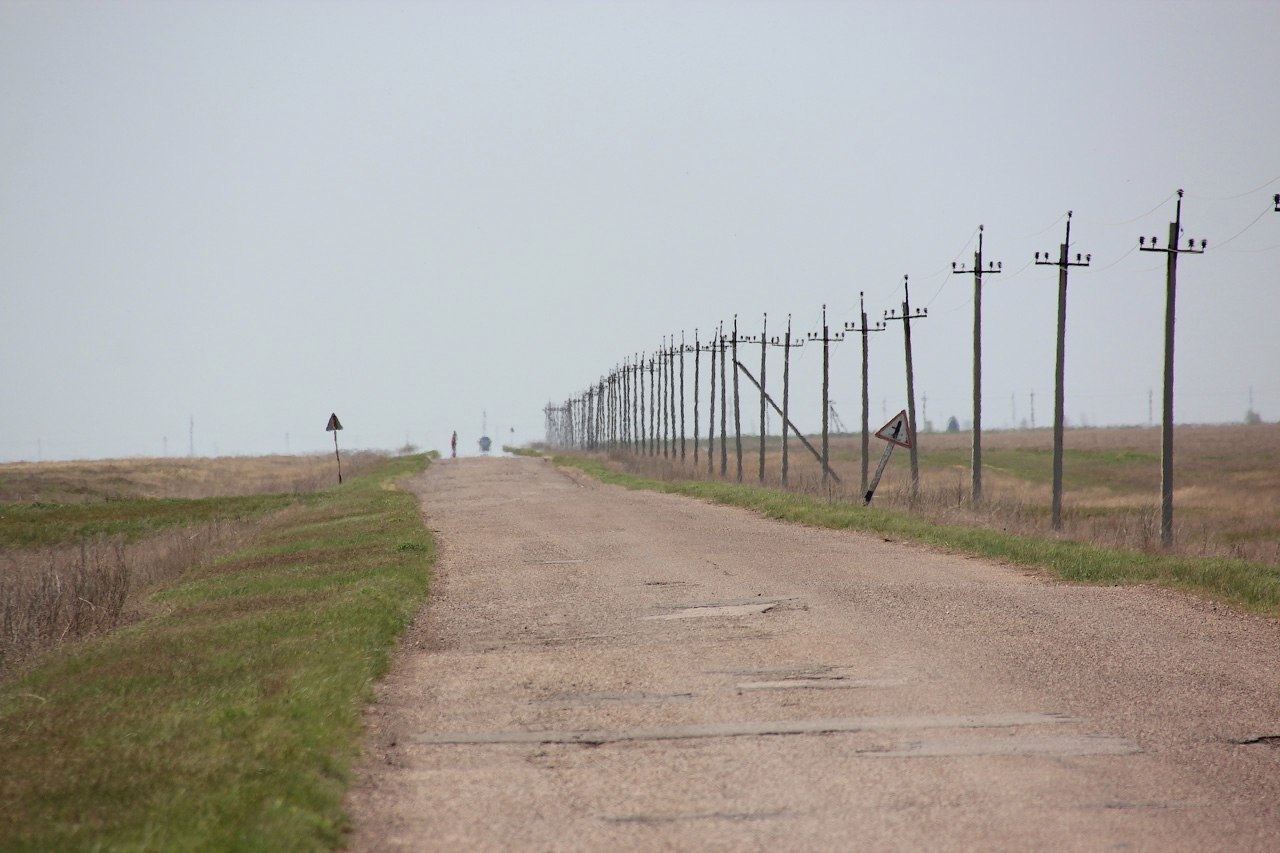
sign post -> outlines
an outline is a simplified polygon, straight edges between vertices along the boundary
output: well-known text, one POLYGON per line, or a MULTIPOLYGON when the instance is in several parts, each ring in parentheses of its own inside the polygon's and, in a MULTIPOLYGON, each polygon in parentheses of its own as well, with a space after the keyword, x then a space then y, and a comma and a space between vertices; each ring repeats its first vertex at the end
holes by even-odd
POLYGON ((912 447, 906 411, 902 410, 892 419, 876 432, 876 437, 886 441, 887 445, 873 477, 864 496, 864 506, 869 505, 872 500, 874 492, 895 446, 912 447))
POLYGON ((326 427, 326 431, 333 432, 335 451, 335 457, 337 461, 338 469, 338 483, 342 484, 341 462, 338 448, 337 431, 344 429, 335 413, 332 413, 326 427))

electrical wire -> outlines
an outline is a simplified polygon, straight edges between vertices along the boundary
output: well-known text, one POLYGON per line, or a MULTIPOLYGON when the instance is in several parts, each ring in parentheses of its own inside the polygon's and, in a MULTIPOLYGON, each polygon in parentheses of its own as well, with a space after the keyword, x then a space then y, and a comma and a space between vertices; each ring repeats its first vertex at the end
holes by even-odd
POLYGON ((1253 194, 1274 184, 1280 180, 1280 174, 1258 186, 1245 192, 1234 195, 1222 196, 1216 196, 1197 194, 1189 194, 1194 198, 1213 201, 1225 201, 1238 199, 1253 194))
POLYGON ((1034 234, 1029 234, 1022 236, 1016 236, 1012 239, 1019 240, 1028 240, 1040 236, 1048 231, 1068 217, 1065 212, 1047 226, 1034 234))
POLYGON ((1157 210, 1171 200, 1176 197, 1178 191, 1175 191, 1163 199, 1149 210, 1133 218, 1119 222, 1111 223, 1103 223, 1104 227, 1115 227, 1130 224, 1144 218, 1157 210))
POLYGON ((1226 239, 1215 243, 1215 248, 1221 248, 1243 234, 1251 228, 1268 213, 1274 212, 1274 208, 1268 204, 1258 215, 1257 217, 1237 233, 1226 239))
POLYGON ((1096 273, 1108 270, 1118 264, 1139 248, 1138 244, 1134 244, 1129 250, 1114 261, 1104 266, 1098 267, 1092 267, 1086 268, 1091 272, 1096 273))

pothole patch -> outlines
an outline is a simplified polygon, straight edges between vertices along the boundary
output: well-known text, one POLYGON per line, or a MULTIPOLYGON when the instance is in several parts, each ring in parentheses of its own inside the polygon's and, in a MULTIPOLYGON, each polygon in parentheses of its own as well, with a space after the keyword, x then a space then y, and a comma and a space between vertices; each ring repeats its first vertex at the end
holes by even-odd
POLYGON ((778 602, 767 602, 750 604, 699 606, 689 607, 670 613, 640 617, 645 620, 658 621, 704 618, 711 618, 742 617, 763 614, 777 607, 778 602))
POLYGON ((796 690, 807 689, 821 690, 840 689, 853 689, 904 686, 907 682, 901 679, 852 679, 841 676, 832 677, 798 677, 776 680, 743 682, 736 685, 737 690, 746 691, 796 690))
POLYGON ((693 693, 617 693, 604 692, 600 693, 558 696, 529 704, 541 707, 560 708, 609 706, 614 705, 643 705, 688 702, 693 700, 693 693))
POLYGON ((945 736, 902 743, 895 747, 871 749, 859 752, 861 756, 879 758, 989 756, 993 755, 1040 756, 1128 755, 1141 751, 1134 742, 1124 737, 1084 735, 1015 735, 1003 737, 945 736))

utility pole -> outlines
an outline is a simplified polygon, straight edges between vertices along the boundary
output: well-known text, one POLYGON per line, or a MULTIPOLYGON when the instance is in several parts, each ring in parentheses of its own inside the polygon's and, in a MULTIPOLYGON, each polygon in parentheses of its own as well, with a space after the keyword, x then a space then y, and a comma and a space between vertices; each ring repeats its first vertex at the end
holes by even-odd
POLYGON ((697 329, 695 329, 695 341, 691 350, 694 354, 693 407, 693 460, 696 469, 699 463, 699 419, 700 355, 702 350, 697 329))
POLYGON ((668 424, 667 387, 667 363, 668 357, 667 340, 665 335, 662 339, 662 344, 657 357, 658 381, 658 395, 661 414, 659 418, 661 439, 660 441, 663 458, 668 457, 668 424))
POLYGON ((658 355, 656 352, 649 360, 648 367, 650 379, 649 384, 650 444, 649 455, 656 457, 660 441, 659 432, 660 421, 658 411, 658 355))
POLYGON ((727 339, 723 332, 723 325, 722 323, 719 336, 720 372, 721 379, 720 386, 720 401, 721 405, 720 422, 720 475, 723 480, 727 475, 727 384, 726 361, 727 339))
POLYGON ((918 483, 919 479, 917 450, 918 446, 915 413, 914 384, 910 326, 912 319, 927 319, 927 308, 918 309, 913 313, 909 304, 909 278, 904 274, 904 296, 901 316, 893 310, 885 311, 885 321, 902 321, 904 325, 904 338, 908 407, 908 429, 910 437, 911 497, 913 502, 918 494, 918 483))
MULTIPOLYGON (((1035 254, 1036 265, 1053 265, 1058 267, 1058 304, 1055 372, 1055 398, 1053 439, 1052 502, 1051 519, 1052 529, 1057 531, 1062 529, 1061 506, 1062 497, 1064 424, 1064 362, 1068 272, 1071 267, 1087 267, 1091 261, 1091 254, 1082 258, 1078 252, 1073 262, 1069 259, 1070 233, 1072 212, 1068 210, 1065 236, 1056 262, 1051 260, 1048 252, 1035 254)), ((1034 408, 1031 421, 1034 427, 1034 408)), ((1032 394, 1032 406, 1034 406, 1034 394, 1032 394)))
POLYGON ((664 394, 662 401, 664 428, 663 457, 668 458, 668 449, 670 449, 670 456, 674 456, 675 446, 674 387, 674 336, 672 334, 669 345, 664 345, 662 365, 664 394))
POLYGON ((685 376, 684 353, 689 349, 685 341, 684 331, 682 330, 679 352, 679 395, 680 399, 679 408, 680 436, 680 458, 682 463, 686 460, 685 409, 685 376))
POLYGON ((737 355, 738 333, 737 316, 734 314, 731 339, 732 362, 735 367, 733 374, 733 391, 736 461, 736 481, 741 483, 743 478, 743 465, 741 431, 739 377, 736 367, 738 360, 737 355))
POLYGON ((838 342, 844 340, 844 333, 831 334, 827 321, 826 304, 822 308, 822 331, 820 336, 816 333, 810 333, 807 339, 811 341, 821 341, 823 345, 822 410, 822 462, 823 468, 822 483, 825 487, 828 481, 829 461, 829 346, 832 341, 838 342))
POLYGON ((632 453, 638 456, 645 454, 645 443, 644 374, 644 353, 636 353, 631 367, 632 373, 632 405, 633 429, 632 453))
POLYGON ((784 489, 788 483, 789 457, 788 453, 789 435, 789 363, 790 351, 792 347, 804 346, 803 339, 792 337, 791 324, 791 315, 788 313, 787 328, 785 335, 781 340, 774 338, 771 344, 784 346, 783 401, 781 413, 782 423, 782 442, 781 481, 784 489))
POLYGON ((716 400, 716 376, 717 336, 713 331, 712 339, 708 346, 710 357, 709 411, 708 434, 708 475, 714 475, 716 400))
POLYGON ((745 335, 740 337, 739 341, 745 343, 759 342, 761 347, 761 367, 758 385, 760 393, 759 446, 758 481, 763 485, 765 474, 766 448, 766 410, 767 406, 766 377, 766 354, 769 341, 767 334, 767 312, 763 315, 762 332, 759 336, 745 335))
POLYGON ((765 480, 766 448, 767 429, 766 420, 767 413, 766 404, 766 361, 768 344, 767 327, 767 311, 762 316, 762 331, 760 336, 761 352, 760 385, 760 428, 758 481, 763 484, 765 480))
POLYGON ((1175 219, 1170 225, 1167 247, 1158 247, 1156 236, 1151 237, 1149 247, 1145 237, 1140 237, 1140 251, 1165 252, 1167 257, 1165 334, 1164 349, 1164 374, 1162 442, 1161 515, 1161 543, 1165 549, 1173 545, 1173 421, 1175 304, 1177 259, 1180 254, 1203 254, 1208 241, 1201 239, 1198 250, 1193 239, 1189 239, 1185 248, 1178 248, 1181 232, 1181 207, 1183 190, 1179 188, 1175 219))
POLYGON ((676 397, 676 373, 677 351, 674 334, 671 334, 667 363, 667 381, 669 416, 670 434, 670 457, 674 459, 677 452, 676 430, 677 426, 676 397))
MULTIPOLYGON (((979 225, 979 245, 974 256, 974 265, 972 269, 953 263, 953 274, 972 274, 974 278, 973 365, 973 428, 972 451, 972 500, 975 505, 982 499, 981 423, 981 313, 982 279, 984 275, 1002 272, 1002 263, 990 262, 984 269, 983 262, 983 226, 979 225)), ((916 428, 913 413, 910 426, 913 436, 916 428)))
POLYGON ((648 425, 646 407, 645 375, 646 367, 645 354, 641 352, 638 358, 637 366, 638 386, 638 412, 639 416, 638 427, 638 435, 640 442, 640 455, 648 455, 649 450, 648 443, 648 425))
POLYGON ((869 325, 865 308, 864 293, 860 291, 860 324, 845 322, 845 330, 861 334, 862 358, 861 389, 862 393, 861 446, 861 482, 860 495, 867 492, 869 469, 869 396, 868 337, 869 333, 885 330, 886 326, 883 321, 877 321, 874 326, 869 325))

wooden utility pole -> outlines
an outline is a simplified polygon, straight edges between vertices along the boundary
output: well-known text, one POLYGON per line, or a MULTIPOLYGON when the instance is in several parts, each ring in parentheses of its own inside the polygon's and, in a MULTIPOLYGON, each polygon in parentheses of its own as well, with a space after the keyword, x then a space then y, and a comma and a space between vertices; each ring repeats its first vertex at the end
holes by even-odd
POLYGON ((708 441, 708 475, 714 475, 716 403, 716 379, 717 335, 713 332, 712 339, 708 346, 710 366, 708 441))
POLYGON ((832 334, 828 328, 826 306, 822 305, 822 334, 810 333, 807 338, 811 341, 821 341, 823 345, 822 382, 822 463, 823 467, 822 480, 823 486, 827 484, 829 468, 829 416, 830 412, 829 393, 829 355, 830 343, 844 340, 844 332, 832 334))
POLYGON ((758 481, 763 484, 765 473, 766 447, 766 431, 767 393, 765 389, 766 375, 766 353, 769 342, 767 335, 767 313, 763 316, 762 332, 759 336, 745 335, 739 337, 739 342, 746 343, 752 343, 759 342, 761 347, 760 378, 755 384, 760 392, 758 481))
POLYGON ((760 424, 758 481, 763 485, 765 478, 767 425, 766 420, 767 413, 766 404, 766 369, 767 349, 769 344, 767 332, 767 312, 762 315, 762 331, 760 337, 761 350, 760 383, 760 424))
POLYGON ((780 412, 782 420, 782 441, 781 482, 785 488, 788 484, 789 457, 788 452, 790 423, 789 418, 789 363, 790 351, 793 346, 798 347, 804 344, 803 339, 792 337, 791 326, 791 315, 788 313, 787 329, 784 337, 780 340, 776 338, 772 341, 773 345, 781 345, 784 349, 783 395, 782 408, 780 412))
POLYGON ((720 389, 720 475, 724 479, 727 475, 727 388, 728 384, 727 377, 726 352, 727 348, 727 336, 723 335, 723 325, 719 335, 720 373, 721 378, 720 389))
MULTIPOLYGON (((1063 479, 1064 405, 1064 371, 1065 331, 1068 277, 1069 267, 1087 267, 1091 260, 1091 255, 1082 256, 1077 252, 1074 262, 1069 259, 1070 233, 1072 212, 1068 210, 1064 241, 1061 245, 1057 262, 1052 261, 1048 252, 1035 254, 1036 265, 1054 265, 1058 267, 1058 301, 1055 376, 1055 402, 1053 436, 1052 502, 1051 519, 1052 529, 1056 531, 1062 528, 1061 510, 1063 479)), ((1031 422, 1034 429, 1034 392, 1031 398, 1031 422)))
MULTIPOLYGON (((739 382, 738 370, 734 369, 733 374, 733 394, 736 461, 736 481, 741 483, 743 478, 743 464, 741 430, 739 382)), ((738 332, 737 317, 735 313, 733 320, 731 339, 731 349, 732 361, 735 366, 738 362, 737 351, 738 339, 738 332)))
POLYGON ((668 457, 668 440, 669 436, 668 421, 667 389, 669 384, 667 377, 667 363, 670 356, 665 335, 662 339, 662 344, 657 357, 657 364, 659 376, 658 381, 658 391, 660 410, 661 451, 664 458, 668 457))
POLYGON ((927 308, 917 310, 913 313, 909 304, 909 278, 904 274, 904 296, 901 316, 893 310, 886 311, 884 319, 888 321, 902 321, 904 325, 904 340, 908 406, 907 426, 910 436, 911 499, 914 501, 918 494, 918 483, 919 479, 918 466, 913 367, 911 341, 911 321, 927 318, 927 308))
MULTIPOLYGON (((976 505, 982 498, 981 424, 981 313, 982 279, 984 275, 1002 272, 1002 263, 990 261, 984 269, 983 262, 983 226, 979 225, 978 249, 974 256, 974 265, 972 269, 953 263, 953 274, 972 274, 974 278, 973 364, 973 428, 972 451, 972 500, 976 505)), ((913 411, 910 415, 910 428, 914 433, 916 425, 913 411)), ((912 460, 916 457, 913 449, 912 460)))
POLYGON ((674 334, 671 334, 668 352, 667 367, 667 379, 670 443, 670 458, 675 459, 677 451, 676 368, 678 350, 675 341, 674 334))
POLYGON ((649 440, 648 417, 646 405, 646 389, 645 374, 648 368, 646 363, 645 354, 641 352, 637 366, 638 384, 639 422, 640 454, 649 455, 649 440))
POLYGON ((679 414, 680 436, 680 458, 683 464, 686 458, 685 405, 685 376, 684 353, 689 349, 682 329, 679 351, 679 414))
POLYGON ((1175 306, 1177 261, 1179 254, 1203 254, 1208 242, 1200 239, 1200 246, 1196 249, 1194 239, 1189 239, 1185 248, 1178 248, 1181 232, 1181 207, 1183 190, 1179 188, 1174 222, 1170 223, 1167 247, 1159 247, 1155 236, 1151 237, 1149 246, 1145 237, 1140 237, 1140 251, 1164 252, 1167 256, 1166 279, 1166 304, 1164 354, 1164 383, 1162 416, 1161 541, 1163 548, 1171 547, 1173 543, 1173 439, 1174 414, 1173 407, 1175 306))
POLYGON ((643 357, 641 353, 637 353, 631 366, 632 376, 633 411, 632 450, 633 454, 640 455, 643 451, 643 416, 642 411, 643 389, 643 357))
POLYGON ((864 293, 860 291, 860 324, 845 322, 845 330, 861 334, 862 369, 861 376, 862 407, 861 422, 861 482, 860 493, 865 495, 868 490, 869 458, 869 400, 868 337, 871 332, 883 331, 886 327, 884 321, 877 321, 874 326, 869 325, 865 308, 864 293))
POLYGON ((699 462, 699 424, 700 370, 700 356, 702 349, 700 343, 697 329, 695 329, 695 341, 691 350, 694 354, 693 406, 693 460, 696 468, 699 462))

